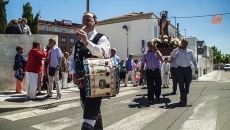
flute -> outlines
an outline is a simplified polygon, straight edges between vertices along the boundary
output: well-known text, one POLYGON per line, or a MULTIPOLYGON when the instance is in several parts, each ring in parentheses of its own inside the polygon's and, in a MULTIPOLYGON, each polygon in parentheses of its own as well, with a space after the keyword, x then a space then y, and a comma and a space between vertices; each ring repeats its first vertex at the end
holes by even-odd
MULTIPOLYGON (((80 30, 82 31, 83 30, 88 26, 86 25, 84 25, 80 30)), ((75 34, 78 35, 78 34, 79 33, 75 34)))
POLYGON ((87 26, 88 25, 84 25, 81 29, 82 30, 84 30, 87 26))

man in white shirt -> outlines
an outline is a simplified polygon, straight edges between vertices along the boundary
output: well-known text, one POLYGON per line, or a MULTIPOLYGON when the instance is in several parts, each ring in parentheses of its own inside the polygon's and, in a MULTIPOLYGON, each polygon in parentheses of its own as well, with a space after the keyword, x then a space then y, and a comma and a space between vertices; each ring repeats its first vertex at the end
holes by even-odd
POLYGON ((22 18, 21 25, 20 23, 19 27, 23 34, 27 34, 31 35, 32 34, 30 30, 30 28, 27 24, 27 19, 26 18, 22 18))
MULTIPOLYGON (((83 72, 83 58, 100 57, 98 58, 109 57, 109 54, 110 44, 106 36, 102 34, 96 32, 95 27, 97 23, 97 19, 96 15, 90 12, 86 12, 83 16, 82 23, 83 26, 88 26, 84 29, 76 32, 77 36, 82 40, 77 41, 77 42, 74 47, 73 51, 70 57, 70 68, 71 72, 73 75, 73 82, 78 85, 82 83, 78 79, 85 75, 80 74, 83 72)), ((100 110, 101 103, 102 97, 92 98, 86 97, 86 95, 85 86, 82 85, 83 88, 80 89, 80 93, 81 99, 84 105, 84 111, 83 115, 84 121, 82 125, 82 129, 80 130, 102 130, 103 128, 102 118, 100 110)))
POLYGON ((50 38, 49 41, 49 45, 51 49, 49 51, 47 58, 49 61, 49 65, 47 66, 49 66, 48 70, 49 74, 48 78, 49 82, 48 91, 48 95, 45 97, 49 98, 52 97, 52 93, 53 85, 54 82, 52 81, 56 81, 55 82, 56 87, 57 95, 56 99, 60 99, 61 97, 61 87, 59 77, 59 71, 61 63, 61 59, 63 56, 61 49, 56 45, 56 40, 52 38, 50 38), (54 75, 50 75, 50 72, 53 67, 54 71, 54 75))
POLYGON ((177 58, 178 68, 179 87, 180 89, 180 100, 179 104, 183 104, 186 105, 187 103, 187 95, 189 92, 190 82, 191 84, 192 79, 192 75, 191 62, 190 64, 191 60, 194 65, 195 69, 195 74, 199 73, 198 72, 198 67, 196 59, 195 59, 193 51, 189 49, 187 49, 188 44, 188 40, 184 39, 182 39, 181 44, 182 45, 175 49, 174 49, 170 56, 174 58, 177 58))
POLYGON ((116 49, 114 48, 113 47, 110 51, 110 58, 113 58, 116 62, 115 61, 116 64, 114 65, 118 66, 119 65, 121 60, 120 60, 119 56, 116 55, 116 49))

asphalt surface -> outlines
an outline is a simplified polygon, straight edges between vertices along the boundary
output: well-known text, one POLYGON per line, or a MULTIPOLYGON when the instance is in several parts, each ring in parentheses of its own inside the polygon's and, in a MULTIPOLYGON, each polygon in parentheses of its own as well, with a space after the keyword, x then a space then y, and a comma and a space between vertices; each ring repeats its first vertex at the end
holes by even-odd
MULTIPOLYGON (((147 90, 145 86, 131 87, 122 87, 120 93, 117 97, 107 98, 103 100, 101 109, 103 117, 104 130, 230 130, 230 124, 230 71, 220 71, 215 78, 217 79, 212 82, 196 82, 196 79, 191 83, 190 92, 188 95, 188 105, 186 106, 178 105, 179 99, 179 88, 177 91, 178 95, 171 95, 172 87, 171 83, 169 89, 162 89, 161 103, 152 105, 147 104, 147 98, 146 94, 147 90)), ((39 107, 0 113, 0 130, 80 130, 82 122, 82 109, 78 100, 74 100, 52 105, 39 107)))

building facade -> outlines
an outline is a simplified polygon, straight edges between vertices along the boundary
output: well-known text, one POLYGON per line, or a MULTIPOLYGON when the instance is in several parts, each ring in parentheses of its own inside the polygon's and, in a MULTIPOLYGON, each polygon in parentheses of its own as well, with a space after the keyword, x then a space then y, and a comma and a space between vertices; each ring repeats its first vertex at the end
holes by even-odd
MULTIPOLYGON (((69 20, 67 20, 57 21, 56 18, 53 22, 51 21, 39 20, 38 28, 39 32, 39 34, 49 34, 58 35, 58 45, 64 53, 65 52, 70 52, 71 54, 74 45, 75 43, 78 39, 75 33, 77 30, 81 29, 82 25, 81 24, 73 23, 69 20)), ((48 43, 48 38, 47 40, 47 45, 48 43)))
MULTIPOLYGON (((134 55, 134 59, 136 59, 140 60, 141 56, 142 56, 143 52, 147 50, 147 42, 153 39, 154 38, 158 38, 159 36, 159 29, 158 22, 159 18, 153 13, 142 13, 144 12, 137 13, 133 12, 128 14, 108 19, 100 21, 98 21, 98 24, 96 28, 98 32, 105 34, 108 37, 111 44, 111 48, 114 48, 113 47, 117 49, 117 55, 122 59, 126 59, 128 54, 131 53, 134 55)), ((170 36, 174 37, 176 32, 176 28, 171 24, 168 26, 169 34, 170 36)))
MULTIPOLYGON (((210 47, 206 46, 206 42, 204 41, 203 45, 200 47, 198 48, 203 48, 204 49, 204 53, 202 54, 198 54, 198 49, 197 50, 198 46, 197 43, 199 40, 195 37, 186 37, 184 38, 188 40, 188 48, 192 50, 193 50, 194 54, 195 57, 198 63, 199 69, 198 77, 200 77, 204 75, 213 71, 213 51, 210 47)), ((194 72, 193 74, 193 78, 195 78, 198 76, 194 75, 195 71, 193 64, 192 66, 192 71, 194 72)))

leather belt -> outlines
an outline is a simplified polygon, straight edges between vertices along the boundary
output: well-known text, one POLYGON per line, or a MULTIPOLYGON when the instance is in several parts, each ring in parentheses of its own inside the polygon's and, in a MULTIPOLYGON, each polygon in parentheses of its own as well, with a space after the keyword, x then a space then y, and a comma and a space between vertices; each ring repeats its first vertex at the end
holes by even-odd
POLYGON ((148 71, 155 71, 160 69, 158 68, 155 68, 151 69, 145 69, 148 71))

